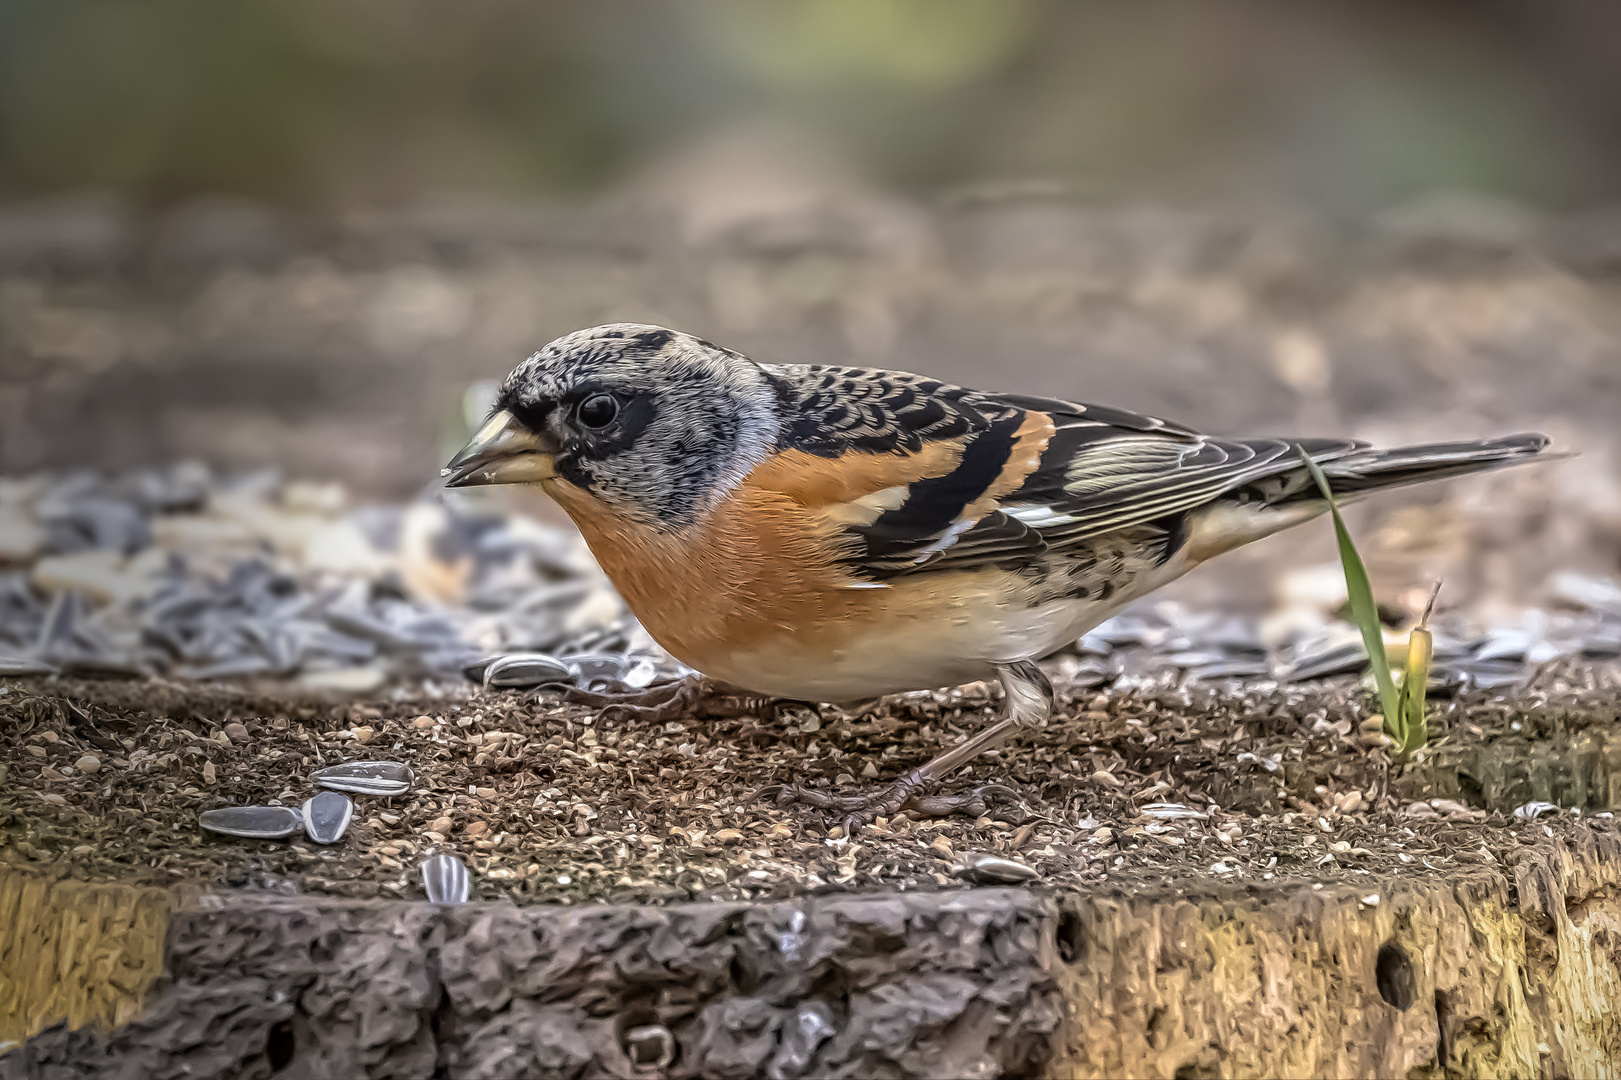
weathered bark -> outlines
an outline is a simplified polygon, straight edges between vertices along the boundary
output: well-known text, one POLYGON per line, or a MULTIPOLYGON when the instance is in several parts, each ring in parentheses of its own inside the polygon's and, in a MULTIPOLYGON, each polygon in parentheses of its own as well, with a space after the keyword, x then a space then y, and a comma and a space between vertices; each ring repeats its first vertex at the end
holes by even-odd
POLYGON ((819 896, 770 903, 552 907, 473 904, 459 909, 232 892, 173 903, 159 972, 153 953, 170 897, 151 890, 47 882, 15 874, 0 880, 9 922, 0 929, 0 995, 11 1031, 33 1036, 0 1059, 5 1077, 163 1076, 944 1076, 1593 1076, 1621 1074, 1621 847, 1613 833, 1583 829, 1574 845, 1557 844, 1453 876, 1269 886, 1186 895, 1151 892, 986 890, 819 896), (663 1034, 631 1031, 660 1024, 675 1055, 665 1070, 638 1066, 632 1055, 656 1057, 663 1034))
POLYGON ((9 1077, 267 1075, 286 1065, 291 1076, 511 1076, 632 1075, 624 1040, 632 1028, 661 1023, 678 1049, 669 1073, 680 1076, 825 1075, 1030 1075, 1046 1060, 1063 1013, 1051 958, 1052 904, 1016 889, 925 895, 842 896, 758 905, 528 907, 489 903, 441 910, 424 903, 377 903, 255 896, 210 897, 175 916, 169 932, 164 976, 138 1019, 108 1033, 57 1026, 0 1061, 9 1077))
POLYGON ((1062 1076, 1597 1076, 1621 1074, 1621 851, 1613 834, 1586 833, 1581 844, 1523 856, 1512 869, 1485 868, 1448 879, 1368 880, 1366 886, 1296 887, 1245 896, 1181 900, 1162 897, 1070 898, 1058 925, 1060 949, 1071 959, 1061 978, 1071 1012, 1062 1052, 1049 1071, 1062 1076))

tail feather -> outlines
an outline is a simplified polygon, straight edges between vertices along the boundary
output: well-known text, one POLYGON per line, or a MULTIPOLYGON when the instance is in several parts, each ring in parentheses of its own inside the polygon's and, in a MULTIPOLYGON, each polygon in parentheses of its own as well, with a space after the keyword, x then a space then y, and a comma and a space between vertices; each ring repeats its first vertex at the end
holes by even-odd
POLYGON ((1549 444, 1549 438, 1539 433, 1522 433, 1487 440, 1429 444, 1381 450, 1361 449, 1320 463, 1335 493, 1348 496, 1523 463, 1539 456, 1549 444))
MULTIPOLYGON (((1431 444, 1380 450, 1346 440, 1299 440, 1292 444, 1320 464, 1338 501, 1347 501, 1375 491, 1523 463, 1540 457, 1544 460, 1568 455, 1542 455, 1550 440, 1542 434, 1527 433, 1480 441, 1431 444)), ((1210 502, 1190 515, 1183 568, 1314 518, 1328 509, 1316 483, 1297 454, 1275 459, 1276 470, 1210 502)))
POLYGON ((1378 450, 1365 443, 1330 439, 1297 440, 1296 453, 1275 459, 1275 470, 1237 489, 1242 501, 1254 501, 1273 507, 1321 503, 1317 486, 1297 454, 1304 451, 1322 468, 1337 498, 1352 499, 1371 492, 1509 466, 1533 460, 1567 456, 1542 454, 1550 442, 1547 436, 1537 433, 1523 433, 1486 440, 1429 444, 1378 450))

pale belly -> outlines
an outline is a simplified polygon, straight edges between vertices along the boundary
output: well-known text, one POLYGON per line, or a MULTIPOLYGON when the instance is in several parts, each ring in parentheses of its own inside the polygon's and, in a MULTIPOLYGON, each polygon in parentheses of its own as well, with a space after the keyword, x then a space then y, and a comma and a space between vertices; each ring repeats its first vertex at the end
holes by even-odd
POLYGON ((917 579, 897 579, 890 588, 844 591, 831 601, 782 615, 777 621, 748 619, 748 633, 728 635, 726 644, 710 649, 707 642, 679 642, 653 622, 643 621, 653 636, 679 659, 708 676, 756 693, 809 701, 846 702, 910 691, 936 689, 996 678, 998 666, 1044 658, 1065 647, 1128 604, 1185 572, 1191 563, 1177 557, 1164 566, 1134 566, 1110 576, 1115 586, 1104 596, 1056 595, 1051 583, 1040 584, 997 570, 919 575, 917 579))
POLYGON ((1031 607, 972 603, 946 618, 884 618, 837 635, 803 635, 787 629, 763 639, 753 647, 706 658, 695 664, 703 673, 756 693, 801 700, 841 702, 915 690, 934 689, 995 678, 998 665, 1044 657, 1067 645, 1119 606, 1065 599, 1031 607))

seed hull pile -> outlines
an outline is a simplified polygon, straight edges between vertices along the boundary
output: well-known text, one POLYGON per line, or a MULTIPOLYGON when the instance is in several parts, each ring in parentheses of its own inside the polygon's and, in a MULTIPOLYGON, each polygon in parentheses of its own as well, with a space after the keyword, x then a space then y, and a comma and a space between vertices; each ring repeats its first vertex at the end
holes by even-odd
MULTIPOLYGON (((436 848, 458 853, 473 866, 473 896, 531 902, 765 898, 828 890, 928 889, 1036 878, 1048 884, 1131 889, 1227 889, 1295 879, 1352 881, 1381 874, 1445 874, 1512 861, 1516 850, 1571 830, 1579 809, 1486 807, 1449 797, 1470 784, 1425 761, 1399 768, 1361 743, 1359 697, 1350 679, 1285 691, 1143 685, 1101 692, 1060 683, 1061 707, 1052 722, 966 771, 959 784, 1011 783, 1023 798, 995 803, 982 819, 882 820, 845 840, 840 822, 801 808, 778 809, 755 796, 761 787, 790 778, 845 789, 894 777, 985 722, 996 701, 987 687, 887 699, 862 711, 780 704, 767 716, 708 717, 668 723, 598 718, 594 710, 516 691, 470 691, 455 699, 315 703, 173 684, 18 679, 0 697, 0 863, 88 879, 245 886, 288 892, 421 898, 418 863, 436 848), (353 823, 341 844, 229 840, 199 830, 199 813, 231 804, 301 805, 316 769, 353 760, 398 760, 416 771, 412 791, 394 798, 357 797, 353 823)), ((1547 671, 1515 700, 1470 693, 1439 703, 1436 761, 1453 745, 1520 747, 1606 737, 1621 700, 1621 680, 1613 670, 1569 666, 1547 671)))

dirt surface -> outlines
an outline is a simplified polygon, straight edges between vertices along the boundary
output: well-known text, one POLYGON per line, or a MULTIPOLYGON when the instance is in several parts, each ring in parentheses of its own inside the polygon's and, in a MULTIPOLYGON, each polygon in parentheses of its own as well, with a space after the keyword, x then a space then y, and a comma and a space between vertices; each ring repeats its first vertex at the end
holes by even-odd
POLYGON ((1010 783, 1018 799, 994 797, 985 817, 879 821, 845 840, 841 823, 817 811, 777 808, 756 793, 790 778, 847 790, 895 777, 986 722, 995 703, 985 687, 888 699, 863 712, 780 704, 770 716, 711 716, 657 724, 509 691, 447 699, 325 703, 157 683, 15 682, 0 698, 0 758, 6 770, 0 861, 87 881, 235 886, 358 897, 420 898, 419 858, 442 844, 473 865, 475 896, 544 903, 785 897, 811 892, 932 889, 1014 880, 974 865, 985 854, 1024 863, 1044 882, 1128 890, 1221 888, 1295 878, 1334 882, 1377 873, 1416 877, 1509 860, 1515 851, 1573 828, 1572 813, 1611 809, 1621 753, 1611 735, 1621 684, 1609 669, 1556 667, 1514 699, 1471 694, 1441 702, 1427 759, 1400 768, 1359 741, 1359 696, 1346 680, 1293 689, 1251 690, 1142 685, 1105 692, 1063 690, 1055 720, 963 775, 958 786, 1010 783), (302 803, 314 769, 344 760, 403 760, 416 771, 416 788, 393 800, 358 796, 355 823, 342 843, 225 840, 197 828, 200 811, 233 804, 302 803), (1566 803, 1531 822, 1514 818, 1514 806, 1536 799, 1566 803))

